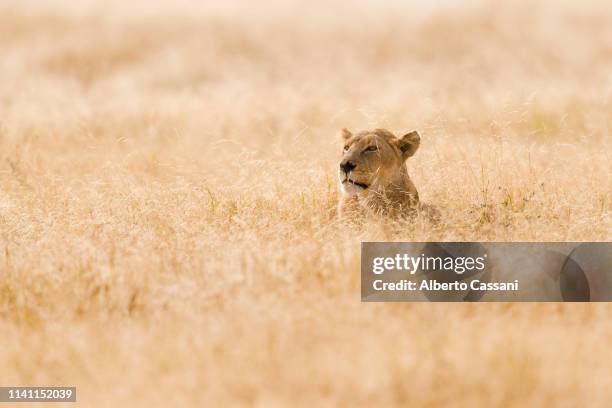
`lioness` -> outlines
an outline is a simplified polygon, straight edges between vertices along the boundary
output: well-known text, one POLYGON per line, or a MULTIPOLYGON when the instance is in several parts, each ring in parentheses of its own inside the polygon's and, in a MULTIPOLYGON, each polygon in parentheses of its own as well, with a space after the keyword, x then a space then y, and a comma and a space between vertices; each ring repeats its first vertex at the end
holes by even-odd
POLYGON ((394 216, 398 216, 412 212, 416 209, 419 203, 418 193, 408 174, 405 161, 415 154, 420 144, 420 135, 415 131, 410 132, 398 138, 388 130, 382 129, 375 129, 371 131, 362 131, 354 134, 346 129, 342 129, 340 134, 344 144, 342 159, 339 166, 339 178, 341 193, 341 197, 338 208, 338 213, 341 217, 358 213, 370 213, 394 216))

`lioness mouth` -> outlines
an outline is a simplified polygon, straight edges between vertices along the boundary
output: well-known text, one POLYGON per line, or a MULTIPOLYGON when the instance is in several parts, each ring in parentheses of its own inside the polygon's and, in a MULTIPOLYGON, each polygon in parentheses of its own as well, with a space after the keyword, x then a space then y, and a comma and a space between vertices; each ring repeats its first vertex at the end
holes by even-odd
POLYGON ((350 183, 355 185, 363 189, 367 189, 369 185, 355 181, 349 178, 347 178, 341 183, 350 183))

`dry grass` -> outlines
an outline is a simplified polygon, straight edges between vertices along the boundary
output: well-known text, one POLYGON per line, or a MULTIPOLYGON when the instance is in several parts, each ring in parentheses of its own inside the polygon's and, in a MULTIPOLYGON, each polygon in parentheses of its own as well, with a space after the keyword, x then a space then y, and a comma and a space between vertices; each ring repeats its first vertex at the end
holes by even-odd
POLYGON ((115 2, 2 5, 0 15, 0 385, 77 385, 81 406, 339 405, 343 406, 460 404, 474 406, 606 405, 612 397, 609 340, 612 334, 609 305, 505 304, 361 304, 359 298, 359 243, 363 240, 593 240, 610 241, 612 86, 612 31, 605 2, 487 3, 450 9, 386 8, 364 0, 348 12, 340 4, 279 2, 256 6, 232 2, 226 7, 115 2), (408 167, 423 199, 439 207, 444 217, 438 226, 421 219, 401 223, 369 221, 360 226, 344 225, 332 215, 336 200, 335 168, 341 150, 335 132, 345 126, 354 129, 387 127, 396 131, 418 129, 424 141, 408 167))

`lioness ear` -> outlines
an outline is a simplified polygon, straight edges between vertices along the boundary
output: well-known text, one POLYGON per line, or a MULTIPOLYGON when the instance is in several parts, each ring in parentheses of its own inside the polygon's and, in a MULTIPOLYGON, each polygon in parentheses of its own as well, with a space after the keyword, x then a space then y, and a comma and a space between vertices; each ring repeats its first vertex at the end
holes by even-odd
POLYGON ((343 128, 339 133, 339 134, 343 140, 347 140, 351 138, 352 137, 352 133, 348 130, 345 128, 343 128))
POLYGON ((396 142, 399 149, 401 150, 404 160, 414 155, 420 145, 420 137, 417 131, 413 131, 406 134, 399 138, 396 142))

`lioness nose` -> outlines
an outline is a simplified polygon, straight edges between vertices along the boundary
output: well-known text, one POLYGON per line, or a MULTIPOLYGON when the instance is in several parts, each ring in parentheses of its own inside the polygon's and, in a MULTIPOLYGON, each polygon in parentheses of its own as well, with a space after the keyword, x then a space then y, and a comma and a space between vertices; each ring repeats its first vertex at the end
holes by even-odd
POLYGON ((346 173, 347 173, 354 169, 356 166, 353 162, 349 161, 345 161, 340 164, 340 168, 346 173))

